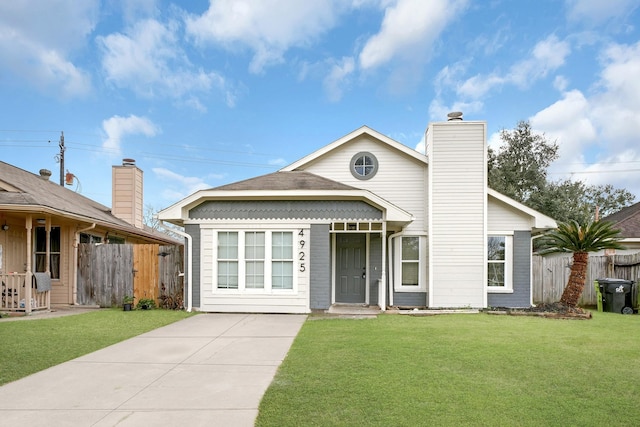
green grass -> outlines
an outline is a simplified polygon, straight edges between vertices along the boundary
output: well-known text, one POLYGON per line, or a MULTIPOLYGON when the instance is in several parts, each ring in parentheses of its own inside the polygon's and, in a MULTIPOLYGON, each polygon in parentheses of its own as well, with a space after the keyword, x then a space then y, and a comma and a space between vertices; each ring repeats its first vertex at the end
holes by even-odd
POLYGON ((128 312, 115 309, 110 309, 56 318, 18 321, 0 321, 0 385, 10 382, 47 368, 143 333, 188 317, 190 313, 166 310, 139 310, 128 312))
POLYGON ((368 320, 336 319, 310 320, 305 323, 262 401, 257 422, 257 426, 379 426, 454 425, 511 426, 640 425, 640 316, 626 316, 609 313, 595 313, 592 320, 558 320, 542 318, 463 314, 422 317, 387 315, 368 320))

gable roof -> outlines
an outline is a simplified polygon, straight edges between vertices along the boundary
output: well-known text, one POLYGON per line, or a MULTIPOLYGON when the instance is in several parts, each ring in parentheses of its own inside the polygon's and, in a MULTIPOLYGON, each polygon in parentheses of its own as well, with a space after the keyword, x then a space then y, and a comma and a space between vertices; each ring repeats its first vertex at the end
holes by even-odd
POLYGON ((68 189, 40 176, 4 162, 0 161, 0 209, 10 211, 28 213, 46 213, 91 223, 96 223, 103 226, 157 241, 176 243, 171 237, 151 230, 145 230, 139 229, 112 214, 110 208, 68 189))
POLYGON ((182 225, 184 220, 188 219, 189 210, 208 200, 325 200, 362 200, 384 211, 387 221, 405 223, 411 222, 413 218, 411 214, 367 190, 361 189, 347 185, 304 171, 281 171, 234 183, 196 192, 175 204, 159 212, 158 218, 182 225))
POLYGON ((280 171, 213 188, 212 190, 236 191, 241 190, 265 190, 269 191, 298 190, 323 190, 327 191, 344 190, 353 190, 357 188, 304 171, 280 171))
POLYGON ((366 126, 363 126, 358 129, 329 144, 293 163, 281 169, 280 171, 292 171, 299 169, 332 151, 362 135, 368 135, 378 140, 387 146, 417 160, 426 164, 428 161, 425 155, 402 144, 366 126))
POLYGON ((487 194, 492 197, 530 216, 533 220, 533 231, 542 231, 558 227, 556 221, 552 218, 522 204, 497 191, 487 187, 487 194))
POLYGON ((613 228, 620 229, 622 238, 640 238, 640 202, 624 208, 602 219, 604 221, 609 221, 615 224, 613 228))

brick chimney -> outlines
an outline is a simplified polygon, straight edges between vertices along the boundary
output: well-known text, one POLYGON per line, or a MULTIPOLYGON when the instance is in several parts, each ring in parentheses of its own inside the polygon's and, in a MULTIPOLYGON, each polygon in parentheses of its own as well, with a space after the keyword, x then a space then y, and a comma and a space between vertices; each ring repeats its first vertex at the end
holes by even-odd
POLYGON ((134 159, 123 159, 121 166, 112 166, 112 214, 121 219, 140 229, 144 228, 143 217, 143 171, 136 166, 134 159))

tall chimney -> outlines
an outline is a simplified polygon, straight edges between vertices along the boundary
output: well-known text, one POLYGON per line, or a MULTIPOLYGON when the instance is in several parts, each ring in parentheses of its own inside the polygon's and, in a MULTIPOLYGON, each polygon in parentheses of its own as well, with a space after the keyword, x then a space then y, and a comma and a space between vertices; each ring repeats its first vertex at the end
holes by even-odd
POLYGON ((143 218, 143 172, 136 165, 134 159, 124 158, 121 166, 112 166, 112 214, 136 227, 141 229, 144 227, 143 218))

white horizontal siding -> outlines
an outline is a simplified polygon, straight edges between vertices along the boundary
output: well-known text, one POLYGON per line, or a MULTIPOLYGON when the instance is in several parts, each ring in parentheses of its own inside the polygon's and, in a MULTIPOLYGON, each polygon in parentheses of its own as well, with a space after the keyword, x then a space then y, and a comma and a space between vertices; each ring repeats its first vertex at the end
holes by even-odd
POLYGON ((485 307, 486 247, 486 156, 485 124, 477 122, 448 122, 431 124, 427 137, 429 164, 430 196, 430 224, 429 228, 430 260, 430 280, 429 305, 433 307, 485 307))
POLYGON ((493 233, 520 230, 530 230, 532 226, 532 218, 528 215, 502 202, 491 197, 489 197, 488 210, 488 230, 490 234, 493 233))
POLYGON ((367 135, 363 135, 343 145, 327 155, 306 166, 304 170, 357 188, 366 189, 410 213, 415 217, 415 221, 407 227, 407 231, 426 231, 426 164, 417 161, 367 135), (359 180, 350 173, 350 163, 353 156, 362 151, 370 152, 378 159, 378 170, 375 176, 368 180, 359 180))

